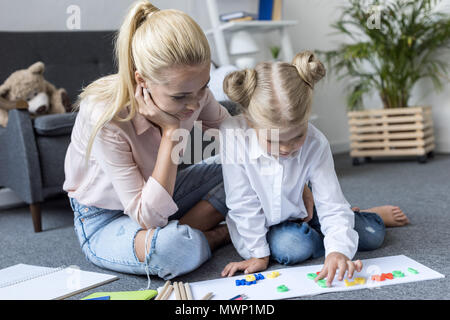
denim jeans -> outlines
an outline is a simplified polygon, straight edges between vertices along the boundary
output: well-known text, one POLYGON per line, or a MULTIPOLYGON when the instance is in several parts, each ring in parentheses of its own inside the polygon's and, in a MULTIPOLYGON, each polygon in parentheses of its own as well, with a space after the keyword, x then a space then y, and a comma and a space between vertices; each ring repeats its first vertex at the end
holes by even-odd
MULTIPOLYGON (((271 258, 282 264, 289 265, 293 265, 311 258, 317 258, 325 255, 325 250, 323 242, 324 237, 320 230, 320 225, 315 206, 313 217, 308 223, 300 222, 286 221, 271 227, 267 235, 267 239, 271 252, 271 258)), ((382 245, 385 235, 385 226, 383 221, 380 216, 375 213, 365 212, 355 212, 355 223, 354 230, 359 234, 358 251, 365 251, 377 249, 382 245)))
POLYGON ((177 222, 186 212, 202 199, 208 201, 220 212, 225 216, 228 211, 225 202, 221 165, 215 163, 217 155, 178 171, 174 191, 173 198, 179 209, 176 213, 169 218, 169 223, 164 227, 156 228, 151 241, 150 250, 146 256, 146 261, 140 262, 136 255, 134 241, 136 234, 143 228, 121 210, 112 210, 83 205, 73 198, 69 198, 71 206, 74 212, 74 228, 83 252, 88 260, 100 267, 120 272, 145 275, 148 269, 149 275, 156 275, 166 280, 189 272, 197 268, 211 257, 210 247, 203 233, 186 225, 181 225, 177 222))

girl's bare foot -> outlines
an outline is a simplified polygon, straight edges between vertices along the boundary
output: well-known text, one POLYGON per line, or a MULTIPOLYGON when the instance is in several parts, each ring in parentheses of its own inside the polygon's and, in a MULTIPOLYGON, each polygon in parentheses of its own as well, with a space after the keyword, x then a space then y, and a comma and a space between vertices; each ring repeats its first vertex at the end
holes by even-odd
MULTIPOLYGON (((409 220, 405 214, 399 207, 390 205, 381 206, 372 208, 365 210, 361 210, 364 211, 377 213, 382 219, 386 227, 401 227, 411 222, 409 220)), ((358 207, 353 207, 352 210, 355 211, 361 211, 358 207)))
POLYGON ((231 242, 231 241, 227 226, 226 224, 220 224, 218 225, 212 229, 204 232, 205 235, 208 241, 208 242, 212 252, 213 251, 231 242))

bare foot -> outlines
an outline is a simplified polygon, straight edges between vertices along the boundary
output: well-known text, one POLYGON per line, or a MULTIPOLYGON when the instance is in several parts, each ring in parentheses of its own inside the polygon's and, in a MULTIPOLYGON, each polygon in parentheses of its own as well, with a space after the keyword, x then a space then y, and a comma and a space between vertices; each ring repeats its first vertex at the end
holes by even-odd
MULTIPOLYGON (((377 213, 382 219, 386 227, 401 227, 411 222, 409 220, 405 214, 399 207, 390 205, 381 206, 372 208, 365 210, 361 210, 364 211, 377 213)), ((355 207, 351 209, 359 209, 353 211, 361 211, 358 207, 355 207)))
POLYGON ((227 226, 226 224, 219 224, 219 225, 210 230, 204 232, 205 235, 208 241, 208 242, 212 252, 213 251, 231 242, 231 241, 227 226))

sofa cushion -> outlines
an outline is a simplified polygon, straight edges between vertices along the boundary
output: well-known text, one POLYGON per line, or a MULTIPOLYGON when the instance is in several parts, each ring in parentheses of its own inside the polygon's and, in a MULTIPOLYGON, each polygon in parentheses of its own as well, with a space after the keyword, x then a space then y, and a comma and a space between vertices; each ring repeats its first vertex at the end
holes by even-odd
POLYGON ((97 31, 27 31, 23 32, 11 31, 0 32, 0 84, 12 73, 17 70, 27 68, 38 60, 45 63, 44 78, 56 87, 66 89, 71 103, 75 103, 77 97, 81 89, 102 76, 115 73, 117 69, 114 64, 114 40, 117 30, 97 31))
POLYGON ((72 113, 45 115, 38 117, 34 120, 34 126, 36 134, 42 136, 53 136, 70 135, 72 131, 74 125, 77 112, 72 113))

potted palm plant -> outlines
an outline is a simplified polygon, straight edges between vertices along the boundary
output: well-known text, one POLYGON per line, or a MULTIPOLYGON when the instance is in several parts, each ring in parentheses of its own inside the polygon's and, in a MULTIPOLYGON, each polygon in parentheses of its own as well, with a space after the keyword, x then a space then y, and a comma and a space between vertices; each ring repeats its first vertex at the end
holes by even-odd
POLYGON ((442 57, 443 50, 450 48, 450 15, 436 11, 438 0, 408 0, 372 1, 348 0, 348 4, 344 6, 340 19, 331 25, 333 29, 348 36, 351 42, 340 44, 336 50, 317 52, 324 56, 330 69, 339 75, 340 79, 345 78, 349 80, 349 91, 347 99, 351 146, 351 156, 355 165, 359 163, 359 157, 369 158, 379 156, 416 156, 420 162, 427 162, 427 156, 432 156, 434 148, 434 133, 430 106, 409 106, 412 89, 419 80, 426 78, 431 79, 435 89, 441 89, 448 70, 448 64, 442 57), (363 97, 372 92, 378 92, 383 105, 382 109, 364 110, 363 97))

